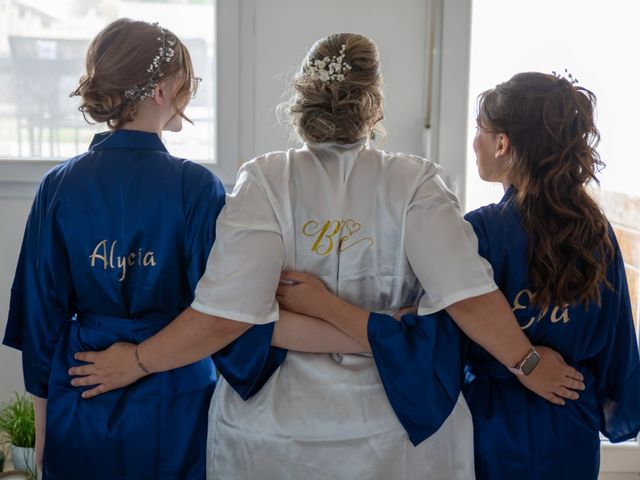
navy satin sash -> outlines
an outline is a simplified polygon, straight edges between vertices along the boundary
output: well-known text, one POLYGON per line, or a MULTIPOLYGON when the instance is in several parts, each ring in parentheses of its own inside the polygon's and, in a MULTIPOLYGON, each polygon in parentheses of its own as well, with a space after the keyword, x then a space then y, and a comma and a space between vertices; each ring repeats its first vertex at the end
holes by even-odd
POLYGON ((174 319, 167 316, 152 318, 134 318, 118 317, 95 314, 82 313, 74 316, 71 321, 78 322, 81 326, 121 336, 119 341, 123 341, 133 343, 139 343, 156 334, 174 319))

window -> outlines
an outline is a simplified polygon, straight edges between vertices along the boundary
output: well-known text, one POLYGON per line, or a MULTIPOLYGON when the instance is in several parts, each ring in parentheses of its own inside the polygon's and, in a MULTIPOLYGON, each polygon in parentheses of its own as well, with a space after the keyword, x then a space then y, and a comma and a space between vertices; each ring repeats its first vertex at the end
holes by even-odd
POLYGON ((475 129, 475 103, 478 94, 521 71, 562 72, 566 68, 579 80, 579 84, 593 91, 598 99, 598 125, 602 138, 598 149, 607 166, 600 176, 603 190, 637 196, 640 192, 636 181, 640 176, 640 162, 634 161, 636 113, 640 108, 640 100, 632 91, 633 79, 640 75, 640 65, 623 52, 640 43, 640 33, 635 22, 640 16, 640 4, 623 0, 605 2, 592 0, 566 0, 562 2, 543 0, 522 3, 505 0, 482 0, 473 3, 469 98, 467 177, 467 208, 472 209, 495 200, 495 189, 478 178, 471 143, 475 129))
POLYGON ((194 127, 185 122, 183 131, 178 133, 165 132, 163 137, 170 152, 174 155, 204 162, 216 164, 216 125, 214 59, 216 25, 214 0, 61 0, 54 2, 47 0, 2 0, 0 6, 0 157, 4 159, 64 159, 85 151, 94 133, 106 129, 105 125, 88 125, 77 108, 79 101, 78 97, 69 98, 69 93, 76 88, 78 79, 84 70, 84 58, 89 41, 110 21, 123 17, 156 22, 177 34, 190 50, 196 74, 205 79, 197 96, 190 104, 185 113, 194 121, 194 127))
POLYGON ((640 101, 626 86, 640 71, 637 62, 620 62, 611 52, 623 52, 627 46, 640 44, 640 34, 634 22, 640 15, 640 4, 618 0, 606 3, 594 1, 570 0, 559 2, 544 0, 525 4, 506 0, 484 0, 473 4, 469 97, 467 173, 467 210, 499 200, 502 186, 484 183, 478 176, 471 144, 475 128, 476 95, 521 71, 563 72, 565 68, 579 80, 579 84, 593 91, 597 97, 597 124, 601 134, 601 141, 598 150, 607 167, 599 174, 602 188, 598 192, 600 201, 616 231, 625 259, 635 321, 637 326, 640 307, 640 198, 637 180, 640 176, 640 162, 635 161, 635 116, 640 107, 640 101), (527 17, 526 23, 518 20, 527 17))

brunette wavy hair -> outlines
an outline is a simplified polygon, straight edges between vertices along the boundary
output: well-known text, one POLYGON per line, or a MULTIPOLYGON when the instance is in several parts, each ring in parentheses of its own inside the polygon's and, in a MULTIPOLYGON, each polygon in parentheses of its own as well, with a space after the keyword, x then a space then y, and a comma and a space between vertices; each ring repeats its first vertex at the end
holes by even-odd
MULTIPOLYGON (((79 85, 69 96, 81 96, 81 103, 78 108, 88 122, 87 115, 97 123, 106 122, 109 128, 116 129, 133 120, 141 101, 125 98, 125 91, 134 87, 146 84, 150 75, 147 69, 157 54, 160 45, 158 26, 145 22, 122 18, 107 25, 93 40, 89 45, 86 57, 86 73, 79 79, 79 85)), ((185 105, 191 94, 191 80, 193 76, 193 68, 189 52, 182 42, 171 32, 166 30, 165 34, 168 38, 175 39, 174 56, 170 62, 162 64, 163 80, 181 72, 183 77, 176 94, 176 106, 185 105)), ((184 107, 178 109, 177 114, 190 121, 184 114, 184 107)))
POLYGON ((592 92, 563 78, 536 72, 516 74, 509 80, 479 95, 477 123, 482 128, 493 133, 503 133, 509 137, 511 151, 507 167, 507 177, 516 190, 514 201, 529 237, 528 256, 529 274, 536 292, 532 303, 544 309, 552 302, 560 306, 580 304, 587 306, 592 300, 600 305, 600 286, 612 288, 606 277, 606 271, 614 253, 608 220, 585 188, 591 180, 599 184, 596 174, 605 166, 596 150, 600 137, 594 122, 596 98, 592 92))

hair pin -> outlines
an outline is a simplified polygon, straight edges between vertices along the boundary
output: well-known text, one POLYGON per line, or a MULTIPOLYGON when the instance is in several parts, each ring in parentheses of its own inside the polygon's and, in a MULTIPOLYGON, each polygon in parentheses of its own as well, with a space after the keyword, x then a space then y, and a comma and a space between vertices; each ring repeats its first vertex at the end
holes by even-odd
POLYGON ((332 81, 341 82, 345 79, 345 74, 353 68, 343 59, 345 58, 346 46, 342 45, 338 55, 331 57, 326 56, 322 59, 313 60, 309 59, 303 68, 303 73, 313 79, 317 79, 327 83, 332 81))
POLYGON ((155 88, 159 83, 160 79, 164 74, 161 69, 164 63, 169 63, 173 58, 175 53, 172 47, 176 44, 176 40, 168 38, 166 34, 167 31, 156 22, 152 25, 160 30, 160 34, 157 38, 161 45, 158 49, 158 53, 153 59, 146 70, 151 76, 145 85, 132 87, 124 92, 125 98, 134 101, 138 100, 142 101, 148 98, 154 97, 155 93, 155 88))
POLYGON ((559 73, 555 71, 552 71, 552 74, 557 78, 566 80, 573 85, 577 84, 578 83, 578 79, 574 77, 573 76, 572 74, 568 72, 567 68, 565 68, 563 73, 559 73))

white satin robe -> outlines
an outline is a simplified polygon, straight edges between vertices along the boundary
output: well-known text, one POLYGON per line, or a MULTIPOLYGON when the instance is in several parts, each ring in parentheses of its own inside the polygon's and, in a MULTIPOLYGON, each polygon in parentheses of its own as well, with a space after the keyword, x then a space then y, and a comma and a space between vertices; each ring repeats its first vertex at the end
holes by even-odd
MULTIPOLYGON (((216 239, 206 271, 197 288, 193 308, 216 316, 257 324, 279 320, 275 293, 282 270, 304 271, 318 276, 335 294, 370 311, 390 313, 419 301, 419 314, 436 311, 465 298, 496 290, 490 265, 477 254, 477 240, 470 225, 463 220, 457 200, 442 182, 436 165, 422 158, 372 149, 362 142, 355 144, 306 144, 300 149, 266 154, 245 164, 239 171, 237 183, 217 221, 216 239)), ((284 362, 260 392, 245 403, 223 379, 216 388, 209 412, 207 478, 220 480, 261 479, 271 480, 370 479, 474 479, 472 420, 462 395, 452 413, 437 433, 414 448, 388 402, 372 356, 289 352, 284 362)))

